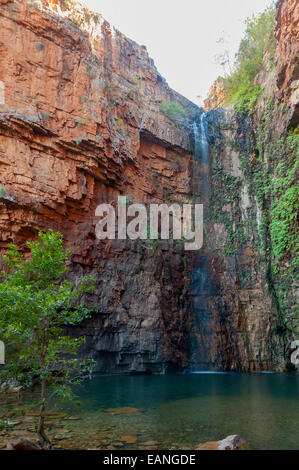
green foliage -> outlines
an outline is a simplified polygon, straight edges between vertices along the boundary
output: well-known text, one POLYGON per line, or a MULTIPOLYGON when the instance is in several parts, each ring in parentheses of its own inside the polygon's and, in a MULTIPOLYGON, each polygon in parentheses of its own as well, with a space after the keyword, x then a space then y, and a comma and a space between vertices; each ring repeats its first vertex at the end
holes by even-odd
POLYGON ((135 76, 130 79, 131 84, 132 82, 133 84, 133 86, 128 88, 126 92, 127 96, 132 99, 137 101, 138 103, 140 100, 140 94, 142 81, 141 77, 137 76, 135 76))
POLYGON ((277 176, 274 182, 274 191, 275 197, 271 206, 271 217, 270 230, 274 257, 280 261, 285 255, 291 255, 293 265, 298 267, 298 230, 297 217, 299 209, 299 188, 298 184, 299 150, 299 132, 296 128, 294 131, 289 133, 286 142, 294 151, 290 159, 280 163, 277 167, 277 176))
POLYGON ((1 418, 0 421, 0 432, 5 431, 5 432, 13 430, 14 428, 13 424, 10 424, 7 418, 1 418))
POLYGON ((238 110, 248 112, 254 109, 255 106, 259 99, 262 94, 262 88, 258 85, 254 85, 250 84, 246 83, 240 83, 239 87, 235 90, 234 94, 229 96, 230 103, 235 105, 238 110))
POLYGON ((274 28, 275 14, 275 8, 272 6, 259 15, 247 19, 245 35, 240 44, 235 63, 234 71, 227 79, 228 99, 228 103, 234 104, 239 109, 245 111, 249 111, 253 109, 262 92, 261 87, 255 83, 255 79, 258 73, 262 70, 263 64, 264 51, 267 50, 271 62, 274 62, 275 48, 274 28))
MULTIPOLYGON (((231 256, 236 254, 244 242, 245 240, 244 228, 241 223, 235 223, 240 217, 238 210, 238 205, 240 198, 240 192, 241 182, 240 178, 228 174, 221 168, 219 160, 217 158, 212 173, 211 204, 209 211, 211 220, 217 223, 222 223, 225 228, 226 236, 223 240, 223 248, 220 250, 224 256, 231 256)), ((214 151, 217 155, 217 150, 215 147, 214 151)))
POLYGON ((84 120, 81 118, 77 118, 76 120, 76 124, 79 125, 84 125, 84 120))
POLYGON ((287 189, 281 197, 272 205, 270 230, 273 247, 273 255, 279 260, 283 257, 285 253, 292 251, 295 242, 291 229, 292 225, 296 222, 296 219, 299 208, 299 190, 298 186, 293 186, 287 189))
POLYGON ((132 81, 135 85, 140 86, 140 85, 142 81, 141 77, 137 76, 136 76, 134 77, 133 77, 132 81))
POLYGON ((160 104, 160 111, 167 115, 170 119, 174 120, 178 118, 180 116, 186 116, 186 112, 182 106, 178 103, 173 101, 166 101, 160 104))
POLYGON ((0 187, 0 198, 5 196, 6 195, 6 191, 5 187, 1 186, 0 187))
POLYGON ((269 98, 262 116, 260 117, 256 131, 256 143, 259 153, 258 161, 250 167, 246 164, 244 169, 249 178, 250 195, 256 195, 259 207, 262 212, 262 217, 259 229, 260 244, 259 248, 261 259, 266 263, 269 280, 275 291, 275 296, 281 320, 281 325, 296 333, 299 327, 293 283, 298 271, 298 222, 297 218, 298 210, 298 159, 299 141, 298 128, 277 139, 272 135, 273 125, 273 119, 285 110, 274 99, 269 98))
POLYGON ((91 373, 92 361, 86 361, 80 362, 75 356, 84 338, 72 338, 67 336, 64 331, 64 327, 70 325, 77 325, 90 315, 90 311, 78 300, 82 294, 94 290, 94 280, 88 276, 82 279, 81 283, 75 288, 71 283, 63 278, 67 270, 65 264, 69 255, 69 251, 63 249, 63 236, 50 230, 45 233, 39 232, 37 241, 25 243, 31 252, 29 257, 22 255, 15 244, 9 244, 9 249, 2 259, 7 269, 1 272, 0 295, 0 337, 4 340, 7 350, 7 361, 0 371, 0 382, 6 382, 12 378, 22 383, 38 379, 42 383, 41 402, 42 406, 41 417, 42 419, 47 399, 46 385, 51 385, 51 393, 56 394, 66 399, 72 396, 71 384, 80 382, 83 376, 91 373))
MULTIPOLYGON (((277 309, 276 327, 280 334, 299 333, 298 304, 295 296, 296 280, 298 276, 298 213, 299 205, 298 172, 299 142, 299 128, 294 129, 278 138, 275 129, 275 124, 281 115, 287 111, 285 105, 280 104, 274 96, 269 96, 258 116, 254 114, 250 125, 246 115, 241 112, 235 114, 238 125, 238 131, 234 139, 217 130, 218 134, 212 128, 215 138, 213 149, 215 158, 212 169, 211 200, 209 211, 212 221, 224 224, 223 246, 215 250, 227 257, 237 255, 240 249, 249 246, 253 249, 253 260, 256 265, 256 273, 260 270, 259 264, 265 274, 266 285, 277 309), (221 155, 226 145, 240 155, 240 165, 250 204, 241 211, 241 194, 242 180, 231 175, 225 175, 221 155)), ((238 271, 240 284, 245 283, 245 287, 251 282, 244 268, 240 265, 238 271)))

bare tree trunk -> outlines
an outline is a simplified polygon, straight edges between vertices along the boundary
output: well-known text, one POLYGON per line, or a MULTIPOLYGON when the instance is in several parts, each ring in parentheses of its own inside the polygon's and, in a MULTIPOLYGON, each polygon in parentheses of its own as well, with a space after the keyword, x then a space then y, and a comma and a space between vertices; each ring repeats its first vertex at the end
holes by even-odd
POLYGON ((52 447, 51 443, 46 434, 44 430, 45 411, 46 389, 46 379, 44 378, 42 379, 41 388, 41 397, 42 403, 40 409, 39 421, 37 435, 38 433, 38 441, 41 448, 45 450, 50 450, 52 447))

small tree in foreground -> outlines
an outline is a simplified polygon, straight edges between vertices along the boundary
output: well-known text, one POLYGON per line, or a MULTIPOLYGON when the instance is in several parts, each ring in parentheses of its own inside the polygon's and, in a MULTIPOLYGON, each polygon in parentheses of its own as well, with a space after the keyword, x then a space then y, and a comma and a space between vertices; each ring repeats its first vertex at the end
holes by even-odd
POLYGON ((45 432, 45 416, 46 404, 49 397, 48 386, 51 386, 51 396, 55 394, 63 398, 67 399, 72 397, 72 385, 81 381, 84 376, 91 373, 93 364, 91 360, 80 362, 75 356, 85 338, 72 338, 66 335, 64 331, 65 326, 78 324, 90 315, 90 311, 77 301, 81 295, 94 289, 94 280, 88 276, 84 278, 79 286, 74 287, 69 281, 61 279, 67 270, 65 264, 70 252, 63 249, 63 236, 50 230, 46 233, 39 232, 37 241, 27 243, 31 255, 26 259, 12 243, 3 259, 7 269, 1 272, 0 293, 0 337, 6 343, 7 351, 7 364, 0 369, 0 383, 13 378, 23 382, 38 379, 41 385, 41 395, 38 431, 39 444, 43 448, 51 449, 51 444, 45 432))

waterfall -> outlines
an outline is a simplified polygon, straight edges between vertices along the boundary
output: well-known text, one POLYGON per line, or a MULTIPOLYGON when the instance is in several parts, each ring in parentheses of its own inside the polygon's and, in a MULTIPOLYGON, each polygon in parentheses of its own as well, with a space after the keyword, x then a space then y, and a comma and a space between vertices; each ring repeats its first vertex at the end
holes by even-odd
POLYGON ((196 193, 200 195, 200 202, 204 204, 204 209, 207 209, 208 205, 209 193, 209 180, 208 176, 209 170, 209 155, 210 147, 209 149, 208 130, 208 125, 206 117, 208 113, 202 112, 199 117, 198 117, 193 121, 192 125, 194 144, 194 154, 197 168, 195 177, 197 181, 195 183, 196 189, 196 193))
MULTIPOLYGON (((211 278, 210 269, 210 259, 205 254, 204 246, 198 254, 198 258, 195 266, 192 272, 192 276, 190 290, 192 296, 193 324, 193 331, 191 339, 191 363, 190 367, 191 371, 210 370, 213 368, 212 354, 214 329, 213 324, 213 315, 210 308, 209 299, 215 292, 215 287, 211 278)), ((193 182, 194 193, 198 195, 197 202, 204 204, 204 221, 207 216, 209 208, 209 148, 208 129, 207 114, 203 112, 193 121, 192 126, 194 145, 194 154, 195 158, 193 182)))
POLYGON ((199 123, 195 120, 193 123, 194 146, 194 150, 195 158, 199 161, 204 163, 208 163, 209 159, 209 147, 207 127, 206 118, 206 113, 203 112, 200 116, 199 123))

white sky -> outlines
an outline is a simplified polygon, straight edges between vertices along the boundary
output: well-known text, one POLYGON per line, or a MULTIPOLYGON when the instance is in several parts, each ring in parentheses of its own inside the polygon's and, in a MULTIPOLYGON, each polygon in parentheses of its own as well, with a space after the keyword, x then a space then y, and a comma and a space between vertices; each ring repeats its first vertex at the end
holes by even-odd
POLYGON ((123 33, 140 44, 146 45, 150 56, 154 59, 156 65, 161 75, 165 77, 170 86, 194 102, 200 104, 207 94, 210 86, 218 75, 223 75, 223 68, 215 63, 215 56, 223 53, 227 48, 232 59, 237 51, 245 26, 244 21, 250 14, 260 12, 272 2, 268 0, 102 0, 80 0, 83 4, 100 13, 113 25, 123 33), (222 37, 226 38, 224 43, 216 42, 222 37))

